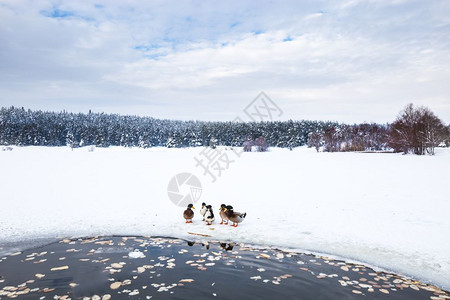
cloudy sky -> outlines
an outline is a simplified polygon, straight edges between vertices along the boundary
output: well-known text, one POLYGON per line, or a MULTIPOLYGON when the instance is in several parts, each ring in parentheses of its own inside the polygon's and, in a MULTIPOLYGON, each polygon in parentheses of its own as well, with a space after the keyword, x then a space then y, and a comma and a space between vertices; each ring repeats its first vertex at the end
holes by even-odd
POLYGON ((88 1, 0 0, 0 106, 22 106, 26 108, 59 111, 85 112, 89 111, 141 115, 174 119, 230 120, 243 115, 243 109, 263 90, 283 111, 282 119, 319 119, 353 123, 364 122, 391 122, 407 103, 429 106, 445 123, 450 123, 450 1, 397 0, 295 1, 126 1, 108 0, 88 1))

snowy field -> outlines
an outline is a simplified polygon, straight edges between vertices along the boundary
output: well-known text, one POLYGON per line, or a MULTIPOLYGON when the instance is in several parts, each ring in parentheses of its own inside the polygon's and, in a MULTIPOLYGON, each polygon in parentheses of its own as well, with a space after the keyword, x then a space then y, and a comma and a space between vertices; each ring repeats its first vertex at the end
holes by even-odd
POLYGON ((98 148, 91 152, 85 147, 72 151, 68 148, 26 147, 14 147, 12 151, 0 151, 0 199, 2 208, 0 222, 0 245, 5 253, 13 245, 22 248, 27 248, 37 243, 61 237, 103 235, 155 235, 199 239, 188 232, 211 235, 213 240, 225 240, 321 253, 361 262, 428 282, 450 291, 450 208, 449 183, 450 149, 438 149, 436 157, 394 154, 334 153, 316 153, 313 149, 301 148, 292 150, 274 149, 267 153, 244 153, 238 159, 231 150, 226 152, 234 161, 213 184, 196 164, 193 157, 198 157, 202 148, 180 149, 155 148, 151 149, 98 148), (194 224, 185 224, 182 215, 184 209, 173 204, 167 196, 167 186, 172 176, 182 172, 192 172, 201 180, 203 187, 202 197, 196 204, 194 224), (232 204, 236 211, 247 212, 247 219, 237 228, 219 225, 217 209, 221 203, 232 204), (212 227, 205 226, 200 217, 199 210, 202 201, 212 204, 216 215, 216 223, 212 227))

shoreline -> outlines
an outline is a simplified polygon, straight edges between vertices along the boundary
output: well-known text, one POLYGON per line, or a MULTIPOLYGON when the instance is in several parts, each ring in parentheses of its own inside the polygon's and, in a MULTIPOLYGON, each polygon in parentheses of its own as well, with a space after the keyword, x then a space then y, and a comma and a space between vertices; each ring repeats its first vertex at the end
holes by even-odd
MULTIPOLYGON (((393 270, 349 257, 318 251, 293 247, 282 247, 275 245, 265 245, 252 243, 236 242, 229 239, 222 241, 218 241, 209 236, 204 236, 200 234, 196 234, 190 233, 193 239, 188 239, 186 236, 182 237, 159 235, 151 235, 113 234, 104 235, 82 236, 61 237, 49 238, 43 238, 39 239, 47 242, 34 243, 33 246, 24 248, 19 246, 11 247, 12 251, 5 252, 4 245, 0 246, 0 258, 19 252, 23 252, 30 251, 48 246, 66 240, 83 240, 95 238, 101 239, 104 238, 152 238, 173 239, 185 241, 187 243, 201 244, 205 243, 231 243, 242 247, 255 249, 258 250, 271 250, 308 255, 325 259, 341 261, 351 264, 362 265, 375 271, 385 273, 391 274, 415 281, 434 286, 444 291, 449 292, 444 287, 429 280, 423 280, 419 278, 393 270)), ((19 244, 23 245, 24 241, 20 241, 16 242, 10 242, 10 244, 19 244)), ((37 241, 32 239, 31 241, 37 241)))
MULTIPOLYGON (((450 294, 434 286, 395 274, 376 271, 364 264, 356 264, 319 255, 300 253, 271 248, 259 249, 243 244, 213 241, 194 242, 183 239, 160 237, 116 236, 68 239, 15 253, 0 259, 0 264, 3 274, 0 274, 0 296, 26 298, 31 295, 43 297, 48 295, 60 299, 68 299, 73 296, 80 297, 92 297, 101 292, 106 296, 121 292, 112 298, 149 293, 150 297, 158 297, 167 292, 182 292, 196 295, 203 293, 204 283, 214 275, 203 276, 208 269, 214 269, 216 273, 223 275, 215 284, 214 293, 225 299, 224 294, 226 290, 219 281, 244 281, 248 284, 258 283, 259 288, 267 289, 267 293, 285 293, 288 297, 296 288, 304 294, 311 285, 322 291, 314 295, 310 299, 338 292, 344 296, 357 299, 363 295, 370 297, 379 297, 385 295, 392 299, 427 299, 440 296, 444 299, 450 299, 450 294), (175 282, 173 273, 169 276, 172 288, 168 288, 167 283, 153 282, 160 275, 164 277, 168 269, 180 269, 184 272, 174 272, 182 277, 175 282), (94 279, 85 282, 80 268, 96 270, 91 275, 94 279), (15 268, 19 274, 16 279, 8 277, 8 268, 15 268), (139 281, 142 273, 147 274, 146 284, 134 284, 135 279, 139 281), (64 285, 57 283, 59 274, 64 274, 64 285), (44 285, 35 286, 43 280, 49 280, 52 275, 52 280, 44 285), (190 283, 195 281, 197 288, 188 288, 190 283), (114 289, 107 287, 116 282, 118 288, 114 289), (190 274, 192 278, 185 278, 179 274, 190 274), (186 263, 178 264, 180 259, 187 259, 186 263), (277 289, 285 285, 284 290, 277 289), (424 292, 429 297, 423 298, 424 292), (132 269, 125 268, 132 265, 132 269)), ((250 292, 243 287, 243 293, 250 292)))

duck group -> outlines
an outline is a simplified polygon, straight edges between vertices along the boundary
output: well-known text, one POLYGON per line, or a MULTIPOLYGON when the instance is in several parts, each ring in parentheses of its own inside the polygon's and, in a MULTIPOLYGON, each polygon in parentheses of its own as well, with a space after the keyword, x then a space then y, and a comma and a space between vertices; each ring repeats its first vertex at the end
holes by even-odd
MULTIPOLYGON (((243 213, 235 212, 233 206, 229 205, 221 204, 219 210, 219 214, 221 218, 220 224, 228 225, 229 221, 233 223, 230 226, 237 227, 239 223, 242 223, 246 217, 247 213, 243 213)), ((206 225, 211 225, 215 221, 215 217, 213 212, 212 205, 207 205, 204 201, 201 208, 200 212, 206 225)), ((183 214, 187 224, 188 223, 193 223, 194 213, 193 209, 195 209, 194 204, 189 204, 183 214)))

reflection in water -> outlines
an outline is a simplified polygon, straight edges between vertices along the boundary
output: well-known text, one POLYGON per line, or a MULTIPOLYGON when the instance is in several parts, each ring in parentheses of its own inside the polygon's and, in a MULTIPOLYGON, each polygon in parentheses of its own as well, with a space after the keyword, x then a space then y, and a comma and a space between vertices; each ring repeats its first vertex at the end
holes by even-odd
POLYGON ((210 245, 209 242, 203 242, 202 245, 203 246, 208 250, 210 249, 210 245))
POLYGON ((234 247, 237 244, 233 243, 220 243, 220 245, 224 250, 228 251, 232 251, 234 247))
MULTIPOLYGON (((228 243, 224 242, 219 242, 220 247, 226 251, 232 251, 233 249, 236 245, 237 244, 232 242, 228 243)), ((201 245, 206 248, 205 249, 209 250, 210 248, 210 243, 208 242, 197 242, 199 243, 192 241, 186 241, 187 245, 191 247, 195 245, 196 244, 201 245)))

